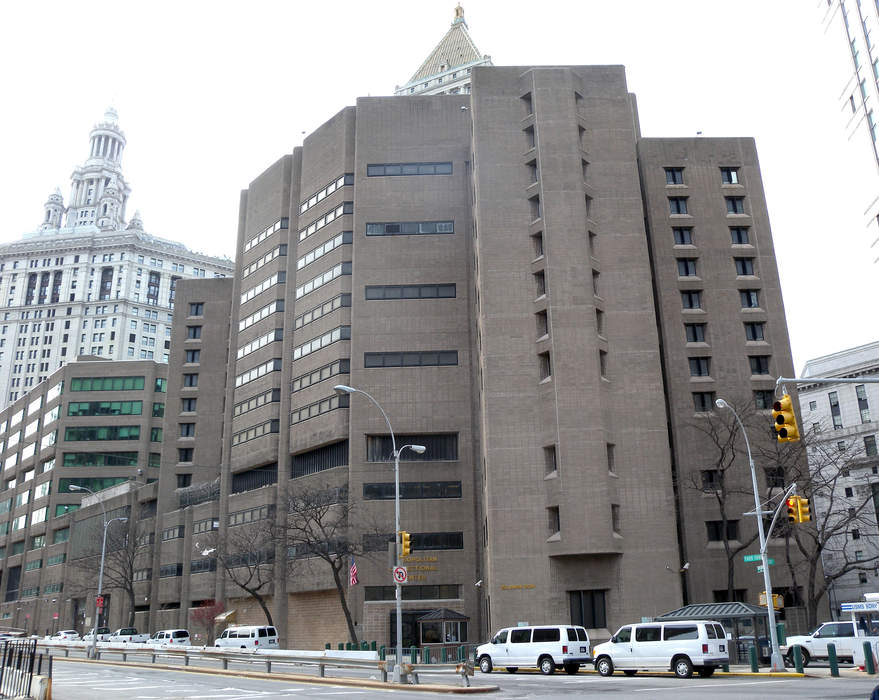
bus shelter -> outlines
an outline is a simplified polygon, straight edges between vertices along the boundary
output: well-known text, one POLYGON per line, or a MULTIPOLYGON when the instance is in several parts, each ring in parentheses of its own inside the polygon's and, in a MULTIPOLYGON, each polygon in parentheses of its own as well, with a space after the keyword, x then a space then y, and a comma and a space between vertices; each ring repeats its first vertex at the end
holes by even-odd
POLYGON ((748 663, 748 648, 756 644, 761 661, 768 660, 771 656, 768 628, 768 615, 765 607, 739 602, 723 602, 721 603, 703 603, 691 604, 656 617, 654 621, 697 620, 712 620, 720 623, 731 636, 729 650, 731 664, 748 663))

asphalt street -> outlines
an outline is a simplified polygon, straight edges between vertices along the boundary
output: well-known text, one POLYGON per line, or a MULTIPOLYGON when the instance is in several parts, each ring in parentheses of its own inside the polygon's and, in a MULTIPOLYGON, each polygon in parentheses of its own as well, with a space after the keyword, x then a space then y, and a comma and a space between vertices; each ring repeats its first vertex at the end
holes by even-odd
MULTIPOLYGON (((867 700, 879 679, 784 678, 734 677, 719 675, 709 679, 696 678, 685 680, 668 677, 647 676, 602 678, 592 674, 543 676, 535 674, 477 673, 473 680, 474 686, 498 685, 499 692, 476 697, 512 699, 518 698, 555 699, 613 697, 670 700, 686 700, 690 698, 823 698, 867 700)), ((53 697, 57 700, 93 700, 97 697, 123 697, 127 700, 160 700, 166 698, 187 698, 193 700, 238 700, 283 698, 376 697, 387 693, 402 700, 440 696, 439 694, 399 689, 358 688, 339 685, 243 678, 160 669, 129 668, 113 665, 84 664, 55 659, 53 678, 53 697)))

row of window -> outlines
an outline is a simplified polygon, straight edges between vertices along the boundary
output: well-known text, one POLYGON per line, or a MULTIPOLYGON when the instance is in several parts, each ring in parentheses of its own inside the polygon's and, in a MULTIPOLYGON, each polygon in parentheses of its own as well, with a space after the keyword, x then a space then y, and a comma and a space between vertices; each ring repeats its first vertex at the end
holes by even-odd
MULTIPOLYGON (((671 215, 688 215, 688 197, 668 197, 669 211, 671 215)), ((745 215, 745 211, 744 202, 745 198, 740 196, 734 197, 726 196, 725 199, 727 215, 745 215)))
POLYGON ((329 331, 298 346, 293 349, 293 361, 297 360, 341 340, 349 340, 351 337, 351 326, 340 326, 329 331))
POLYGON ((282 360, 279 358, 275 358, 236 376, 235 383, 236 388, 275 371, 280 371, 282 367, 282 360))
POLYGON ((316 416, 327 413, 338 408, 348 408, 350 396, 346 394, 343 395, 335 394, 317 402, 292 411, 290 418, 290 424, 293 425, 304 421, 316 416))
POLYGON ((232 446, 238 445, 268 434, 279 432, 279 420, 273 419, 266 422, 246 429, 233 434, 232 439, 232 446))
POLYGON ((456 298, 456 284, 452 284, 390 285, 371 285, 365 287, 365 300, 423 299, 444 298, 456 298))
POLYGON ((280 244, 253 263, 243 268, 242 273, 242 277, 245 278, 278 257, 287 255, 287 244, 280 244))
POLYGON ((280 401, 280 389, 274 388, 243 401, 236 404, 233 409, 233 416, 238 416, 260 407, 266 404, 280 401))
POLYGON ((367 177, 390 176, 431 175, 444 175, 453 173, 452 162, 416 163, 398 163, 376 164, 367 164, 367 177))
POLYGON ((284 299, 276 299, 243 319, 239 320, 239 331, 242 331, 261 320, 277 312, 282 312, 284 309, 284 299))
MULTIPOLYGON (((690 310, 697 309, 704 309, 703 305, 702 290, 686 290, 681 292, 682 308, 690 310)), ((755 309, 760 307, 759 289, 743 289, 739 291, 741 308, 746 309, 755 309)))
POLYGON ((304 284, 296 287, 295 298, 298 299, 323 286, 343 275, 352 275, 352 263, 349 261, 345 261, 338 264, 321 274, 309 280, 304 284))
POLYGON ((392 367, 445 366, 458 366, 458 351, 419 351, 417 352, 382 352, 364 353, 364 368, 392 367))
MULTIPOLYGON (((690 246, 694 245, 693 227, 673 227, 672 230, 675 245, 686 246, 690 246)), ((750 245, 750 231, 749 227, 737 226, 735 227, 729 227, 730 237, 732 245, 750 245)))
POLYGON ((305 325, 317 320, 337 309, 351 306, 351 294, 347 293, 343 293, 305 312, 294 319, 294 329, 298 329, 305 325))
POLYGON ((353 213, 353 202, 348 201, 341 204, 299 231, 299 241, 301 242, 332 222, 336 219, 344 215, 353 213))
MULTIPOLYGON (((697 258, 689 258, 677 258, 677 272, 679 277, 697 277, 697 258)), ((738 276, 755 276, 754 257, 733 257, 736 274, 738 276)))
POLYGON ((259 284, 245 291, 240 297, 240 303, 244 304, 270 288, 285 283, 286 275, 285 271, 279 271, 264 280, 259 284))
MULTIPOLYGON (((725 185, 740 185, 739 172, 739 167, 720 167, 720 175, 721 183, 725 185)), ((684 185, 684 167, 665 167, 666 185, 684 185)))
POLYGON ((319 382, 340 374, 348 374, 350 371, 350 359, 340 359, 319 368, 311 372, 299 376, 291 380, 290 387, 291 394, 299 391, 319 382))
MULTIPOLYGON (((686 342, 691 343, 706 343, 706 333, 707 323, 684 323, 686 342)), ((765 341, 765 322, 747 322, 743 324, 745 332, 745 339, 750 342, 765 341)))
POLYGON ((338 189, 344 186, 349 186, 354 184, 354 177, 353 173, 347 173, 333 180, 332 182, 301 202, 299 209, 300 215, 323 200, 338 189))
POLYGON ((276 232, 280 230, 288 228, 288 217, 284 217, 267 227, 255 236, 248 240, 244 245, 243 252, 247 252, 254 247, 276 232))
POLYGON ((297 270, 301 269, 331 252, 342 245, 352 243, 352 231, 344 231, 308 252, 297 260, 297 270))
POLYGON ((283 329, 277 328, 254 340, 239 348, 237 352, 237 360, 273 342, 280 341, 283 339, 283 329))
POLYGON ((428 221, 426 222, 400 222, 366 223, 366 236, 410 235, 454 234, 454 221, 428 221))

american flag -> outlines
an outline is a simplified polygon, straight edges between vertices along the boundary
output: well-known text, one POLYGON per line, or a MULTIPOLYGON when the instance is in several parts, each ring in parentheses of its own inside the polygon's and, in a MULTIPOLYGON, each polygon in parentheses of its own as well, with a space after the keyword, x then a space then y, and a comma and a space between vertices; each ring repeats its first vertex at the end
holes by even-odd
POLYGON ((353 558, 352 559, 350 570, 350 580, 349 585, 352 586, 359 584, 357 564, 353 558))

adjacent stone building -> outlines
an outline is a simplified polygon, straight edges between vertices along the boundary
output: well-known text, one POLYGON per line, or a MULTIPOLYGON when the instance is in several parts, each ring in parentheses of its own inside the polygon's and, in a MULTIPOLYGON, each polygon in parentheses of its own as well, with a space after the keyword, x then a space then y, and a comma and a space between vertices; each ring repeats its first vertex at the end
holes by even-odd
POLYGON ((116 113, 111 108, 91 132, 89 154, 84 164, 71 175, 71 193, 66 206, 58 189, 46 202, 43 222, 38 229, 13 242, 0 245, 0 299, 4 308, 0 325, 0 407, 13 402, 78 355, 88 354, 116 360, 145 359, 167 361, 177 281, 184 279, 222 277, 232 273, 233 261, 193 252, 183 244, 148 234, 138 212, 126 222, 126 208, 130 189, 122 175, 121 158, 127 140, 118 125, 116 113))
MULTIPOLYGON (((833 614, 839 614, 838 603, 862 600, 863 594, 879 591, 879 505, 879 452, 877 448, 877 426, 873 416, 879 401, 879 386, 874 383, 849 382, 801 384, 799 390, 799 410, 808 445, 809 468, 816 476, 816 482, 826 485, 812 505, 813 520, 837 534, 828 540, 821 559, 827 574, 851 568, 833 583, 830 596, 833 614)), ((800 375, 805 378, 874 378, 879 372, 879 342, 844 350, 808 361, 800 375)))

